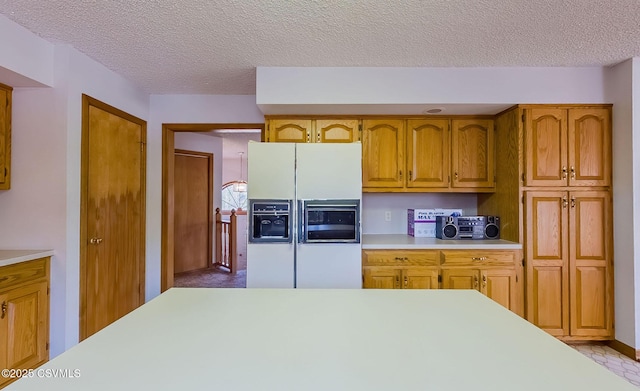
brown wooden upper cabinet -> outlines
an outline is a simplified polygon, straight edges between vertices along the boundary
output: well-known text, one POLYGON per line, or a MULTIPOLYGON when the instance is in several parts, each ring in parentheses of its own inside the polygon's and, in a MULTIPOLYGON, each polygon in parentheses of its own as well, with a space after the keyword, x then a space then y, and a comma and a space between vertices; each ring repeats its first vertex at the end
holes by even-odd
POLYGON ((489 119, 422 118, 418 119, 364 119, 362 129, 363 155, 363 192, 423 192, 427 191, 450 192, 472 192, 493 191, 495 187, 494 173, 495 161, 494 134, 493 121, 489 119))
POLYGON ((577 107, 575 108, 535 108, 525 109, 525 169, 524 182, 525 186, 609 186, 611 182, 611 128, 610 109, 601 107, 577 107))
POLYGON ((316 143, 320 142, 325 143, 347 143, 354 142, 359 140, 359 119, 329 119, 289 118, 266 118, 266 125, 267 133, 266 140, 269 142, 281 142, 316 143))
POLYGON ((12 88, 6 85, 0 84, 0 190, 6 190, 10 188, 11 160, 11 114, 12 88))

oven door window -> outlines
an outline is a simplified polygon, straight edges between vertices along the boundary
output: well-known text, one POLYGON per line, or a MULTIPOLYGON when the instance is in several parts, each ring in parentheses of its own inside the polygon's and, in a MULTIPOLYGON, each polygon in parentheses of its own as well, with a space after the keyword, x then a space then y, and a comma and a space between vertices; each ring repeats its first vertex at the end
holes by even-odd
POLYGON ((347 241, 351 242, 358 240, 358 221, 357 210, 349 209, 344 209, 313 208, 307 208, 306 219, 306 237, 307 241, 347 241))

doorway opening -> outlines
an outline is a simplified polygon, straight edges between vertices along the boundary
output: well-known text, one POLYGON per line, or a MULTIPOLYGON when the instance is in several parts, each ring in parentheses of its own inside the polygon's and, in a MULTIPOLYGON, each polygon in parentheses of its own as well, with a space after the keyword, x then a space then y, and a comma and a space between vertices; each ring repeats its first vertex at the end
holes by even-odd
MULTIPOLYGON (((214 170, 213 199, 213 212, 218 208, 219 217, 223 222, 231 219, 233 213, 228 209, 229 203, 223 203, 222 184, 236 184, 236 190, 242 190, 241 182, 246 182, 246 150, 249 140, 264 141, 264 124, 163 124, 162 171, 162 236, 161 259, 161 292, 175 286, 222 287, 234 287, 245 286, 246 277, 246 209, 234 207, 237 224, 235 241, 237 245, 238 267, 235 275, 215 265, 218 261, 218 251, 213 251, 212 260, 213 267, 189 274, 181 273, 179 284, 176 284, 175 265, 176 237, 176 168, 174 156, 176 148, 185 148, 181 141, 182 137, 190 133, 215 139, 219 147, 214 170)), ((214 232, 214 246, 217 250, 218 241, 214 232)), ((195 150, 189 147, 185 149, 195 150)))

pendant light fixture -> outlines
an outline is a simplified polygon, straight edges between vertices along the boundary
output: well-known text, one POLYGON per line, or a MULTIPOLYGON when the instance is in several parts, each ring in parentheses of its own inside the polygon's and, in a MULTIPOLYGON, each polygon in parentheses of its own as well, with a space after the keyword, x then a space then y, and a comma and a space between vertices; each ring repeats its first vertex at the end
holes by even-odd
POLYGON ((247 190, 247 182, 243 180, 243 156, 244 152, 237 152, 240 156, 240 180, 235 182, 233 186, 233 190, 236 192, 246 192, 247 190))

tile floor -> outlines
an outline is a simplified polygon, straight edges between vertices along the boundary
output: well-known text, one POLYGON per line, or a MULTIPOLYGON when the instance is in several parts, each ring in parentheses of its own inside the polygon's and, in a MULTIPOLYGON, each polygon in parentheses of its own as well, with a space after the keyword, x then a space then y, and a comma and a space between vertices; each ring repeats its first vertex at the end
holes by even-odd
POLYGON ((581 353, 597 362, 628 381, 640 388, 640 362, 637 362, 627 357, 605 345, 593 344, 578 344, 576 345, 570 345, 581 353))

